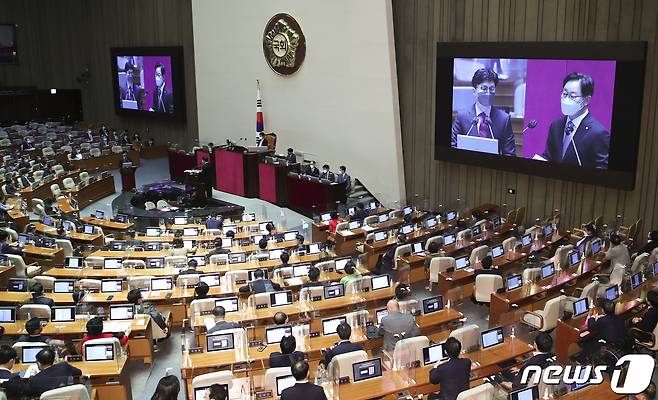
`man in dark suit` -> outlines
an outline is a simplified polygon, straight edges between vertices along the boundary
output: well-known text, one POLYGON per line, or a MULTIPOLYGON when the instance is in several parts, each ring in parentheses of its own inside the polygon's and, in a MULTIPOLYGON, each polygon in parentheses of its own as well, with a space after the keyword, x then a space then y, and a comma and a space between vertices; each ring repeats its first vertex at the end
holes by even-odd
POLYGON ((239 324, 233 322, 225 321, 225 311, 224 307, 220 306, 216 306, 212 311, 215 321, 215 326, 208 330, 207 334, 212 334, 224 330, 230 329, 239 328, 239 324))
POLYGON ((602 299, 602 307, 605 315, 601 315, 596 312, 589 317, 587 321, 588 330, 593 333, 592 338, 582 343, 583 353, 579 358, 582 360, 598 352, 602 345, 598 340, 603 340, 608 346, 612 346, 616 348, 627 348, 628 344, 625 321, 615 314, 615 303, 608 299, 602 299))
MULTIPOLYGON (((137 102, 137 107, 140 111, 144 109, 143 99, 143 89, 139 85, 134 82, 134 78, 135 66, 128 62, 125 65, 124 69, 126 76, 126 83, 124 87, 120 87, 120 100, 128 100, 137 102)), ((109 135, 105 137, 109 139, 109 135)))
POLYGON ((255 280, 244 286, 238 290, 242 293, 247 293, 251 292, 253 294, 270 292, 281 291, 281 286, 277 283, 273 282, 269 279, 264 279, 264 271, 260 269, 254 272, 255 280))
POLYGON ((334 182, 335 180, 335 175, 334 173, 330 171, 330 168, 328 164, 325 164, 321 173, 320 174, 320 179, 327 180, 334 182))
POLYGON ((365 218, 369 216, 369 212, 365 208, 364 204, 360 202, 356 204, 356 210, 354 214, 350 217, 350 221, 363 221, 365 218))
POLYGON ((655 290, 651 290, 646 294, 646 299, 649 306, 641 317, 634 317, 632 320, 633 327, 638 329, 642 332, 633 331, 633 335, 640 341, 649 342, 652 340, 652 334, 658 323, 658 292, 655 290))
POLYGON ((399 340, 419 336, 420 334, 419 328, 414 318, 411 314, 401 313, 399 309, 399 303, 394 299, 388 301, 387 305, 388 315, 382 318, 381 323, 378 330, 380 335, 383 336, 383 349, 392 352, 394 349, 396 344, 399 340))
POLYGON ((166 113, 174 113, 174 108, 173 95, 171 91, 166 88, 165 75, 166 77, 166 70, 164 64, 158 63, 155 68, 155 77, 156 89, 153 94, 153 98, 151 111, 166 113))
POLYGON ((451 147, 457 148, 457 135, 464 135, 494 139, 498 139, 498 153, 507 156, 515 156, 515 144, 510 115, 501 109, 493 107, 497 85, 499 80, 498 75, 490 69, 482 68, 475 72, 472 79, 473 93, 476 103, 470 108, 458 111, 452 125, 451 147))
POLYGON ((351 335, 351 328, 349 324, 343 322, 337 326, 337 333, 340 339, 340 342, 326 352, 324 362, 325 367, 329 366, 329 362, 330 363, 334 356, 351 352, 355 351, 364 350, 363 346, 359 344, 351 343, 349 339, 351 335))
POLYGON ((32 285, 31 289, 32 295, 32 299, 29 300, 29 303, 34 304, 39 304, 46 305, 52 308, 55 306, 54 300, 43 295, 45 289, 41 283, 37 282, 32 285))
POLYGON ((308 400, 326 400, 326 396, 322 387, 308 382, 308 376, 309 364, 304 360, 294 362, 291 368, 292 374, 296 381, 295 385, 282 391, 281 396, 281 400, 297 400, 301 399, 308 400))
POLYGON ((346 172, 346 168, 345 166, 341 166, 340 165, 339 170, 340 171, 336 177, 336 182, 339 183, 345 183, 346 191, 348 194, 351 190, 351 178, 346 172))
POLYGON ((286 160, 286 164, 289 165, 296 164, 297 162, 296 156, 293 149, 292 148, 288 148, 287 151, 286 160))
POLYGON ((321 274, 320 269, 314 266, 309 269, 308 274, 308 281, 302 284, 302 288, 309 287, 320 287, 325 286, 325 283, 319 281, 319 278, 321 274))
POLYGON ((256 146, 268 147, 268 142, 267 138, 264 133, 265 132, 260 132, 257 138, 256 139, 256 146))
POLYGON ((521 385, 521 379, 526 368, 530 366, 538 366, 544 369, 551 365, 555 360, 555 356, 552 352, 553 340, 549 333, 541 332, 535 337, 535 345, 536 351, 523 365, 520 369, 514 368, 510 371, 515 374, 512 378, 511 386, 513 390, 518 390, 528 385, 521 385))
POLYGON ((207 198, 212 198, 212 178, 214 174, 214 169, 212 165, 209 161, 208 157, 203 157, 202 162, 201 171, 199 175, 199 179, 204 185, 205 192, 207 198))
POLYGON ((15 247, 10 245, 10 236, 8 232, 4 229, 0 229, 0 254, 4 254, 23 255, 23 250, 19 247, 15 247))
POLYGON ((0 386, 4 391, 8 399, 16 399, 28 394, 28 388, 26 383, 21 379, 19 375, 11 372, 14 367, 15 361, 17 357, 17 351, 8 345, 0 345, 0 386))
POLYGON ((50 337, 41 335, 43 328, 40 319, 37 317, 33 317, 25 322, 25 329, 28 335, 22 335, 18 338, 17 342, 30 342, 47 343, 51 341, 50 337))
POLYGON ((550 162, 576 165, 591 168, 608 169, 608 163, 610 134, 603 126, 588 110, 594 91, 594 81, 590 76, 580 73, 571 73, 563 79, 563 88, 561 96, 561 110, 564 115, 554 121, 550 126, 543 158, 550 162))
POLYGON ((315 177, 319 177, 320 176, 320 172, 317 168, 314 161, 311 161, 309 165, 305 171, 305 174, 311 176, 315 177))
POLYGON ((493 269, 493 260, 491 256, 487 256, 481 260, 481 264, 482 268, 480 269, 475 269, 474 274, 475 278, 479 275, 497 275, 502 277, 502 272, 498 269, 493 269))
POLYGON ((84 135, 83 139, 87 142, 93 142, 94 140, 93 132, 92 131, 90 127, 84 135))
POLYGON ((304 353, 295 350, 296 346, 296 341, 295 337, 291 335, 292 336, 285 336, 281 339, 280 346, 280 352, 272 352, 269 357, 269 364, 270 368, 281 367, 289 367, 296 361, 304 359, 304 353))
POLYGON ((44 348, 36 354, 37 365, 40 372, 29 379, 28 383, 29 391, 32 396, 38 397, 46 391, 57 388, 71 385, 75 383, 74 379, 82 375, 81 370, 72 366, 66 362, 61 362, 54 365, 55 355, 54 351, 49 348, 44 348))
POLYGON ((450 337, 445 342, 444 347, 449 358, 448 361, 435 367, 430 371, 429 376, 430 383, 440 386, 440 392, 438 396, 430 395, 430 399, 451 400, 456 400, 457 396, 462 392, 469 389, 470 374, 471 366, 471 360, 466 358, 459 358, 461 348, 461 344, 456 338, 450 337))

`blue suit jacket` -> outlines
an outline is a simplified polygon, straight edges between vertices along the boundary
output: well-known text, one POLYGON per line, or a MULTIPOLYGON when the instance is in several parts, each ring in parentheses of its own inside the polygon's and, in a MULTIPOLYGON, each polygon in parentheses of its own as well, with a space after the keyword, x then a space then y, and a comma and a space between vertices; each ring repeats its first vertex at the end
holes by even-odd
POLYGON ((81 370, 65 362, 62 362, 48 367, 29 379, 28 384, 29 390, 32 395, 37 397, 49 390, 74 384, 74 377, 78 377, 82 375, 81 370))
POLYGON ((579 125, 573 138, 578 154, 577 156, 572 142, 568 147, 563 160, 562 155, 562 147, 567 116, 564 116, 554 121, 549 128, 549 132, 543 157, 550 162, 578 165, 578 157, 583 167, 608 169, 608 163, 610 134, 594 117, 590 111, 579 125))
MULTIPOLYGON (((490 112, 491 128, 494 138, 498 140, 499 154, 507 156, 516 156, 515 148, 514 135, 512 129, 511 118, 508 113, 496 107, 492 107, 490 112)), ((470 131, 469 136, 478 136, 478 129, 477 125, 472 127, 472 120, 476 117, 475 104, 470 109, 458 111, 453 123, 452 128, 451 147, 457 148, 457 135, 465 135, 470 131)))
POLYGON ((328 366, 333 357, 337 355, 348 353, 354 351, 364 350, 363 346, 359 344, 352 343, 348 341, 342 342, 331 348, 326 352, 324 363, 325 366, 328 366))
POLYGON ((470 386, 470 378, 471 360, 464 358, 459 358, 455 359, 451 359, 447 362, 438 366, 430 371, 430 382, 436 385, 440 385, 440 390, 439 399, 444 400, 455 400, 460 392, 468 390, 470 386))
POLYGON ((284 354, 280 352, 272 352, 269 357, 269 364, 270 368, 281 367, 290 367, 294 361, 303 360, 305 358, 304 353, 299 351, 295 351, 291 354, 284 354))
POLYGON ((301 399, 308 400, 326 400, 326 396, 322 387, 309 383, 297 383, 291 387, 284 390, 281 395, 281 400, 297 400, 301 399))
POLYGON ((598 334, 597 339, 604 339, 608 344, 617 343, 624 343, 626 339, 626 330, 625 321, 621 318, 615 315, 605 315, 596 320, 593 318, 588 319, 588 330, 593 331, 598 334))

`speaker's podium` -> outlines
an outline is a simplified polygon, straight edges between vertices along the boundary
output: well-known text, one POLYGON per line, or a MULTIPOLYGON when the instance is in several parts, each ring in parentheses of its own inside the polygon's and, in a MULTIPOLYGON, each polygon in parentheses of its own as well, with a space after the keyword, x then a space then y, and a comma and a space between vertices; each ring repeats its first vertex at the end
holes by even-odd
POLYGON ((202 171, 199 169, 189 169, 184 171, 184 182, 186 186, 191 186, 194 190, 194 197, 198 200, 196 201, 204 202, 207 200, 205 183, 201 181, 200 176, 202 171))
POLYGON ((122 192, 128 192, 134 190, 136 186, 135 173, 137 167, 130 162, 122 163, 120 170, 122 182, 122 192))

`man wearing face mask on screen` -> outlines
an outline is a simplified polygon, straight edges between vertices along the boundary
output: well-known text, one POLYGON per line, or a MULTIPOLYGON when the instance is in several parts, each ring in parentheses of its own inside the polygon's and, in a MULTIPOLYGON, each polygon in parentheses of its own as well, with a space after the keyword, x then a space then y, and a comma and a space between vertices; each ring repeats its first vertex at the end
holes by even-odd
POLYGON ((173 95, 166 86, 165 77, 167 72, 165 66, 159 62, 155 68, 155 77, 156 89, 153 94, 153 99, 151 111, 160 112, 173 113, 174 109, 173 100, 173 95))
POLYGON ((497 86, 499 79, 496 73, 489 69, 481 68, 475 72, 472 79, 473 93, 476 103, 468 109, 459 110, 453 122, 452 128, 451 147, 457 148, 457 135, 464 135, 498 140, 498 153, 507 156, 515 156, 515 144, 510 115, 501 109, 493 107, 497 86))
POLYGON ((590 76, 578 72, 568 74, 563 81, 563 87, 561 95, 561 110, 564 115, 551 123, 543 157, 546 161, 558 163, 571 164, 584 167, 606 169, 608 168, 609 145, 610 135, 606 129, 588 110, 594 91, 594 81, 590 76))

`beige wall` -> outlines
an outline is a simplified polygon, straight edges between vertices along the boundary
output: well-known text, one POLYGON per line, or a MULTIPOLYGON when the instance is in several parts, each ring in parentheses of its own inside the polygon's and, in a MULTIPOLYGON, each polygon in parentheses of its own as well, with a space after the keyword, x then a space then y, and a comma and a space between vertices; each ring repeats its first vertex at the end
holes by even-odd
POLYGON ((352 177, 358 177, 374 194, 383 193, 382 200, 397 201, 404 197, 404 187, 391 7, 390 0, 278 0, 273 2, 250 0, 192 0, 199 130, 201 142, 222 142, 227 138, 234 140, 246 137, 251 145, 255 139, 255 114, 256 80, 260 78, 266 131, 275 131, 278 135, 277 150, 283 153, 288 146, 306 152, 309 158, 329 163, 334 170, 344 163, 352 177), (271 70, 264 59, 261 40, 264 28, 270 17, 283 11, 296 18, 307 38, 306 59, 300 70, 291 77, 279 76, 271 70))
POLYGON ((527 206, 526 221, 551 214, 554 208, 560 209, 569 227, 601 214, 609 225, 614 223, 617 213, 624 214, 626 224, 638 218, 643 218, 643 237, 649 227, 658 228, 658 119, 658 78, 656 44, 658 40, 658 1, 649 0, 393 0, 393 7, 404 157, 405 180, 408 198, 416 194, 430 198, 430 206, 455 205, 457 197, 463 199, 461 203, 471 206, 485 202, 507 203, 511 206, 527 206), (437 41, 550 41, 554 40, 600 41, 639 40, 648 42, 647 62, 636 185, 633 192, 498 171, 434 160, 435 61, 437 41), (506 188, 515 188, 516 195, 506 195, 506 188))
POLYGON ((192 147, 197 134, 196 103, 194 71, 194 55, 190 0, 119 0, 99 1, 77 0, 0 0, 0 23, 18 23, 19 65, 0 65, 0 86, 35 86, 40 89, 58 88, 63 89, 81 89, 84 116, 87 121, 94 122, 102 121, 120 129, 138 130, 144 136, 147 131, 160 143, 170 141, 192 147), (144 118, 117 116, 114 110, 110 57, 110 48, 124 46, 184 46, 187 122, 167 122, 144 118), (91 75, 89 84, 80 85, 75 79, 88 67, 91 75))

